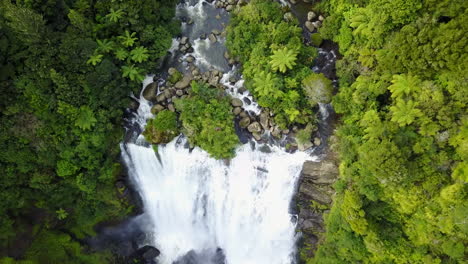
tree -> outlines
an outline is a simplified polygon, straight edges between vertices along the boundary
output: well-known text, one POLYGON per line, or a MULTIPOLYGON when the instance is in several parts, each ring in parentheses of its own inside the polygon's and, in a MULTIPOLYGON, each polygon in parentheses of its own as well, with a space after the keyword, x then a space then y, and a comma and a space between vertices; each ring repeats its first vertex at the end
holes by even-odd
POLYGON ((87 64, 91 64, 91 65, 95 66, 102 61, 103 55, 99 54, 94 54, 87 60, 87 64))
POLYGON ((303 80, 302 83, 304 91, 308 98, 311 105, 315 105, 319 103, 328 103, 331 101, 333 88, 331 80, 327 79, 323 74, 312 73, 303 80))
POLYGON ((260 96, 271 96, 275 98, 279 98, 282 94, 281 90, 279 90, 279 86, 278 84, 279 80, 271 73, 263 71, 261 71, 253 78, 255 92, 260 96))
POLYGON ((397 99, 396 105, 390 107, 391 113, 392 111, 392 116, 391 121, 396 122, 401 126, 409 125, 414 122, 416 118, 421 116, 422 114, 420 110, 415 107, 417 107, 417 103, 416 103, 412 100, 410 100, 406 101, 401 99, 397 99))
POLYGON ((270 63, 274 71, 281 71, 279 72, 284 73, 288 70, 286 69, 291 69, 296 65, 295 60, 296 62, 298 52, 295 50, 287 49, 289 48, 285 47, 284 48, 276 50, 273 53, 270 57, 271 60, 270 63))
POLYGON ((131 80, 140 82, 144 80, 144 76, 142 74, 143 70, 137 67, 133 64, 129 66, 124 65, 121 69, 122 69, 122 75, 123 77, 127 77, 131 80))
POLYGON ((114 10, 114 8, 112 8, 111 7, 110 12, 106 17, 109 21, 116 23, 117 22, 122 18, 124 13, 123 10, 120 9, 114 10))
POLYGON ((141 62, 145 61, 149 58, 148 49, 144 48, 146 47, 139 46, 139 47, 134 48, 130 53, 131 58, 133 61, 141 63, 141 62))
POLYGON ((98 45, 97 51, 100 52, 106 53, 112 51, 114 47, 114 42, 110 40, 105 39, 101 41, 102 40, 97 39, 96 41, 98 45))
POLYGON ((136 32, 132 32, 131 34, 128 30, 126 30, 124 35, 122 35, 117 37, 125 47, 129 47, 133 46, 138 39, 138 38, 134 36, 136 36, 136 32))

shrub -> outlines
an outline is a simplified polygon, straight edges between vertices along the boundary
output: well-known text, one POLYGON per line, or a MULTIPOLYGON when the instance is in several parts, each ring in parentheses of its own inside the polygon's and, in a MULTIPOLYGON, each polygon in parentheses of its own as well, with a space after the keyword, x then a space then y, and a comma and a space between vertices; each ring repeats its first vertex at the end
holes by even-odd
POLYGON ((147 124, 143 133, 145 139, 153 144, 167 143, 171 141, 174 137, 178 135, 179 132, 177 126, 177 118, 175 113, 168 110, 164 110, 159 112, 155 118, 149 120, 147 124))
POLYGON ((333 88, 331 80, 327 79, 323 74, 312 73, 302 81, 304 91, 308 98, 309 99, 309 103, 313 106, 319 103, 330 103, 332 96, 333 88))
POLYGON ((234 151, 239 141, 234 129, 234 117, 229 97, 223 94, 223 92, 206 84, 192 82, 192 94, 188 97, 175 101, 176 108, 181 112, 180 119, 182 121, 183 131, 188 138, 191 145, 200 147, 205 150, 213 157, 217 159, 230 158, 234 156, 234 151))

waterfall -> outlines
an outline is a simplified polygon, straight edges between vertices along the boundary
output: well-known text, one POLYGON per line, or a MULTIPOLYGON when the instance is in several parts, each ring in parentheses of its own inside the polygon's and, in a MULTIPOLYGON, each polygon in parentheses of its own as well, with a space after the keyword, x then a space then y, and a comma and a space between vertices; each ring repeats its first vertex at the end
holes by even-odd
MULTIPOLYGON (((315 159, 308 153, 302 152, 288 153, 278 146, 259 143, 252 141, 238 147, 234 158, 228 161, 212 159, 205 151, 198 148, 188 149, 186 139, 181 135, 168 144, 159 146, 155 152, 138 132, 143 130, 146 120, 151 117, 151 104, 140 95, 139 106, 132 119, 127 121, 136 130, 128 129, 127 133, 133 133, 134 137, 121 144, 122 156, 130 177, 143 202, 144 216, 152 223, 145 227, 148 234, 148 244, 155 246, 162 252, 157 259, 160 264, 295 264, 295 243, 297 239, 295 228, 297 216, 290 213, 290 205, 304 161, 315 159)), ((202 0, 185 2, 178 5, 177 16, 186 16, 196 22, 192 25, 186 25, 182 28, 184 35, 189 37, 195 49, 191 55, 195 57, 200 68, 207 67, 221 69, 225 72, 221 81, 227 88, 227 94, 249 102, 245 109, 259 115, 261 109, 247 91, 240 91, 244 81, 240 78, 233 83, 228 79, 237 74, 236 67, 228 67, 224 58, 224 38, 214 44, 199 38, 200 34, 207 34, 214 28, 221 29, 221 22, 227 22, 227 12, 216 10, 212 4, 202 0), (207 18, 214 17, 214 12, 220 12, 222 19, 219 21, 207 18)), ((173 55, 171 58, 177 67, 184 68, 185 64, 177 64, 181 59, 173 55)), ((178 43, 174 39, 171 50, 174 55, 178 43)), ((143 87, 154 79, 149 75, 143 83, 143 87)))
POLYGON ((197 148, 190 152, 184 145, 185 139, 179 138, 164 146, 159 146, 157 156, 152 148, 129 143, 123 148, 124 158, 130 170, 130 174, 143 200, 145 212, 151 220, 154 237, 152 242, 162 253, 159 259, 160 263, 172 263, 191 251, 197 252, 216 251, 219 247, 223 251, 227 264, 290 264, 294 262, 295 228, 294 216, 289 214, 289 206, 303 162, 311 157, 305 153, 299 152, 292 154, 287 153, 273 145, 267 152, 257 145, 245 144, 237 149, 236 156, 228 163, 210 158, 207 153, 197 148))

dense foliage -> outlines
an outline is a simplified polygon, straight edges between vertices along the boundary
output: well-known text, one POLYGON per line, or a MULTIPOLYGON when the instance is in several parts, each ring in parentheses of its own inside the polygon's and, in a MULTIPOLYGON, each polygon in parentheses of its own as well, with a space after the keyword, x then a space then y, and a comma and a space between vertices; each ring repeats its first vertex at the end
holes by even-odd
POLYGON ((302 44, 301 30, 296 21, 284 20, 282 10, 278 2, 265 0, 252 0, 249 4, 241 8, 239 12, 234 14, 228 29, 227 45, 232 55, 239 58, 243 65, 242 73, 246 81, 246 86, 254 95, 262 107, 270 108, 275 114, 275 120, 278 125, 285 127, 293 123, 305 124, 312 120, 311 116, 313 113, 311 109, 314 104, 309 102, 304 95, 302 87, 302 80, 312 73, 310 67, 316 54, 315 48, 306 46, 302 44))
POLYGON ((338 62, 339 92, 333 99, 333 104, 337 112, 342 114, 342 124, 337 133, 339 140, 339 151, 341 160, 340 179, 336 184, 337 195, 333 206, 326 219, 327 229, 326 237, 311 263, 466 263, 468 252, 468 160, 468 120, 467 109, 468 87, 467 69, 468 63, 467 41, 468 29, 468 1, 398 0, 375 0, 365 1, 343 0, 332 0, 321 3, 320 8, 328 14, 321 31, 322 35, 337 42, 344 57, 338 62))
POLYGON ((175 103, 177 110, 180 111, 180 119, 182 123, 184 133, 188 138, 191 145, 200 147, 205 150, 213 157, 217 159, 233 157, 235 148, 238 144, 239 140, 234 130, 234 116, 232 112, 232 107, 230 103, 230 97, 225 95, 224 91, 203 83, 192 82, 191 95, 182 99, 178 99, 175 103))
POLYGON ((178 135, 177 117, 176 113, 168 110, 163 110, 157 114, 155 118, 148 120, 143 134, 145 137, 145 139, 153 144, 167 143, 171 141, 174 137, 178 135))
MULTIPOLYGON (((130 209, 124 200, 117 199, 114 183, 120 172, 118 161, 119 145, 123 132, 120 125, 123 107, 128 103, 125 99, 131 88, 138 88, 140 84, 129 80, 141 80, 144 69, 152 69, 156 64, 156 59, 166 53, 178 24, 172 21, 175 1, 146 0, 142 1, 89 1, 85 0, 69 1, 17 1, 1 0, 0 5, 0 92, 0 160, 1 187, 0 200, 0 257, 10 253, 16 258, 28 259, 23 263, 105 263, 101 256, 84 255, 78 240, 94 233, 93 227, 96 223, 110 218, 117 219, 127 213, 130 209)), ((2 262, 13 263, 11 259, 4 258, 2 262)))

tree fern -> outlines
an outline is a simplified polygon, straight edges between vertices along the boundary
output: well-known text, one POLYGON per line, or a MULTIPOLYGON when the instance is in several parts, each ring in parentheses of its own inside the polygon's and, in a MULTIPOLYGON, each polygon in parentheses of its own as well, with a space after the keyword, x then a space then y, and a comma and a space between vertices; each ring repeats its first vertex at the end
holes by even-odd
POLYGON ((295 62, 297 58, 297 53, 299 53, 295 50, 288 49, 287 47, 284 47, 273 52, 274 54, 270 56, 271 60, 270 63, 273 69, 273 70, 278 71, 278 69, 281 73, 285 73, 288 69, 292 69, 296 64, 295 62))

